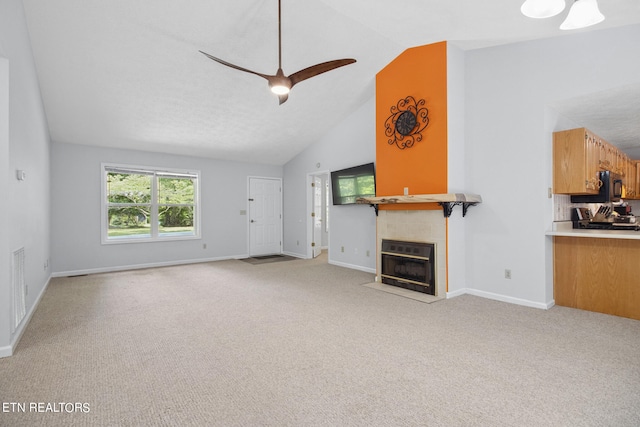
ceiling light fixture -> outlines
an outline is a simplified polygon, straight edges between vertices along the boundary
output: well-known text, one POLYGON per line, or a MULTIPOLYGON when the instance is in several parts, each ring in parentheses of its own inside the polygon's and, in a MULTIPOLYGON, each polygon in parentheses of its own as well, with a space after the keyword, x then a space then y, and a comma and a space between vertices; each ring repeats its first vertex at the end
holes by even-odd
POLYGON ((521 11, 525 16, 538 19, 551 17, 557 15, 565 9, 565 0, 526 0, 521 7, 521 11))
POLYGON ((603 14, 599 10, 597 0, 576 0, 572 6, 567 17, 561 25, 560 30, 570 30, 588 27, 602 22, 605 18, 603 14))
POLYGON ((328 61, 305 68, 288 76, 285 75, 282 69, 282 37, 281 14, 281 0, 278 0, 278 69, 275 75, 269 75, 250 70, 233 64, 208 54, 202 51, 199 51, 212 60, 231 68, 248 73, 254 74, 267 80, 272 93, 278 95, 280 105, 287 101, 291 89, 294 85, 310 78, 327 72, 356 62, 356 60, 351 58, 328 61))
MULTIPOLYGON (((568 15, 564 21, 560 26, 560 30, 570 30, 584 28, 602 22, 605 18, 603 14, 599 11, 597 0, 574 0, 568 15)), ((521 7, 522 14, 528 17, 537 19, 544 18, 548 18, 557 15, 565 9, 565 0, 526 0, 521 7)))
POLYGON ((290 92, 290 88, 286 86, 282 85, 275 85, 271 86, 271 92, 277 95, 285 95, 289 93, 290 92))
POLYGON ((275 76, 274 76, 269 80, 269 84, 271 92, 279 96, 286 95, 290 92, 291 84, 290 80, 285 77, 283 72, 280 67, 275 76))

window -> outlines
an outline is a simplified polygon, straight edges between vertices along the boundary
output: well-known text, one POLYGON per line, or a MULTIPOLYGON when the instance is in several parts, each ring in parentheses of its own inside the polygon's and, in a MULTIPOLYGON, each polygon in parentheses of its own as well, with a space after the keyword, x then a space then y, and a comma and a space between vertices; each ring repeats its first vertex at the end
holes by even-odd
POLYGON ((102 230, 102 243, 118 243, 199 238, 199 200, 198 181, 199 173, 118 166, 103 165, 102 230))

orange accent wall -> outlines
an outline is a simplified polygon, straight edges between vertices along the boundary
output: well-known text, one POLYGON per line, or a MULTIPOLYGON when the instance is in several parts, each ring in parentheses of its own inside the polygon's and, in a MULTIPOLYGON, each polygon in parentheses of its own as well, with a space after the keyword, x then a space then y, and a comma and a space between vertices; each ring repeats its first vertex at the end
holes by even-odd
MULTIPOLYGON (((403 195, 405 186, 409 188, 409 194, 432 194, 447 193, 447 74, 446 41, 407 49, 376 75, 376 195, 380 197, 384 196, 403 195), (391 107, 407 96, 412 96, 417 100, 424 99, 428 110, 429 124, 422 133, 423 139, 410 148, 400 149, 394 144, 389 144, 389 139, 385 134, 385 122, 391 114, 391 107)), ((436 204, 407 204, 399 206, 389 205, 380 205, 380 209, 419 210, 442 208, 436 204)))

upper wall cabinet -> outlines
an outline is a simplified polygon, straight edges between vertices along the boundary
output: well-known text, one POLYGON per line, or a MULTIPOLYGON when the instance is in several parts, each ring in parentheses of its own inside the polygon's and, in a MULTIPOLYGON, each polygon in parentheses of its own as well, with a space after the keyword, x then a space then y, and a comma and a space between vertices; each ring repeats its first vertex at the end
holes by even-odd
POLYGON ((557 194, 597 194, 600 186, 599 175, 600 165, 599 165, 601 145, 602 140, 591 132, 584 128, 575 129, 557 132, 553 133, 553 192, 557 194))
POLYGON ((630 159, 625 153, 585 128, 578 128, 553 133, 553 193, 558 194, 567 194, 574 195, 598 193, 600 184, 598 171, 609 170, 621 176, 625 190, 625 198, 632 199, 640 198, 640 169, 638 162, 630 159))
POLYGON ((625 195, 626 198, 636 199, 640 196, 638 193, 638 178, 637 169, 639 162, 632 160, 628 160, 627 165, 627 171, 625 176, 626 180, 625 195))

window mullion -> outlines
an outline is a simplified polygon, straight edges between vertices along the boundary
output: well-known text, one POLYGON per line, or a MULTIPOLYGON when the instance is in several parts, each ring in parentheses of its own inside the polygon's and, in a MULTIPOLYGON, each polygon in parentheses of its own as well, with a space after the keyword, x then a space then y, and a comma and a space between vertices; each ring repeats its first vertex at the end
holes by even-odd
POLYGON ((158 222, 159 218, 158 211, 158 182, 157 174, 154 174, 152 178, 151 189, 151 228, 151 232, 152 238, 157 238, 159 235, 159 227, 158 222))

